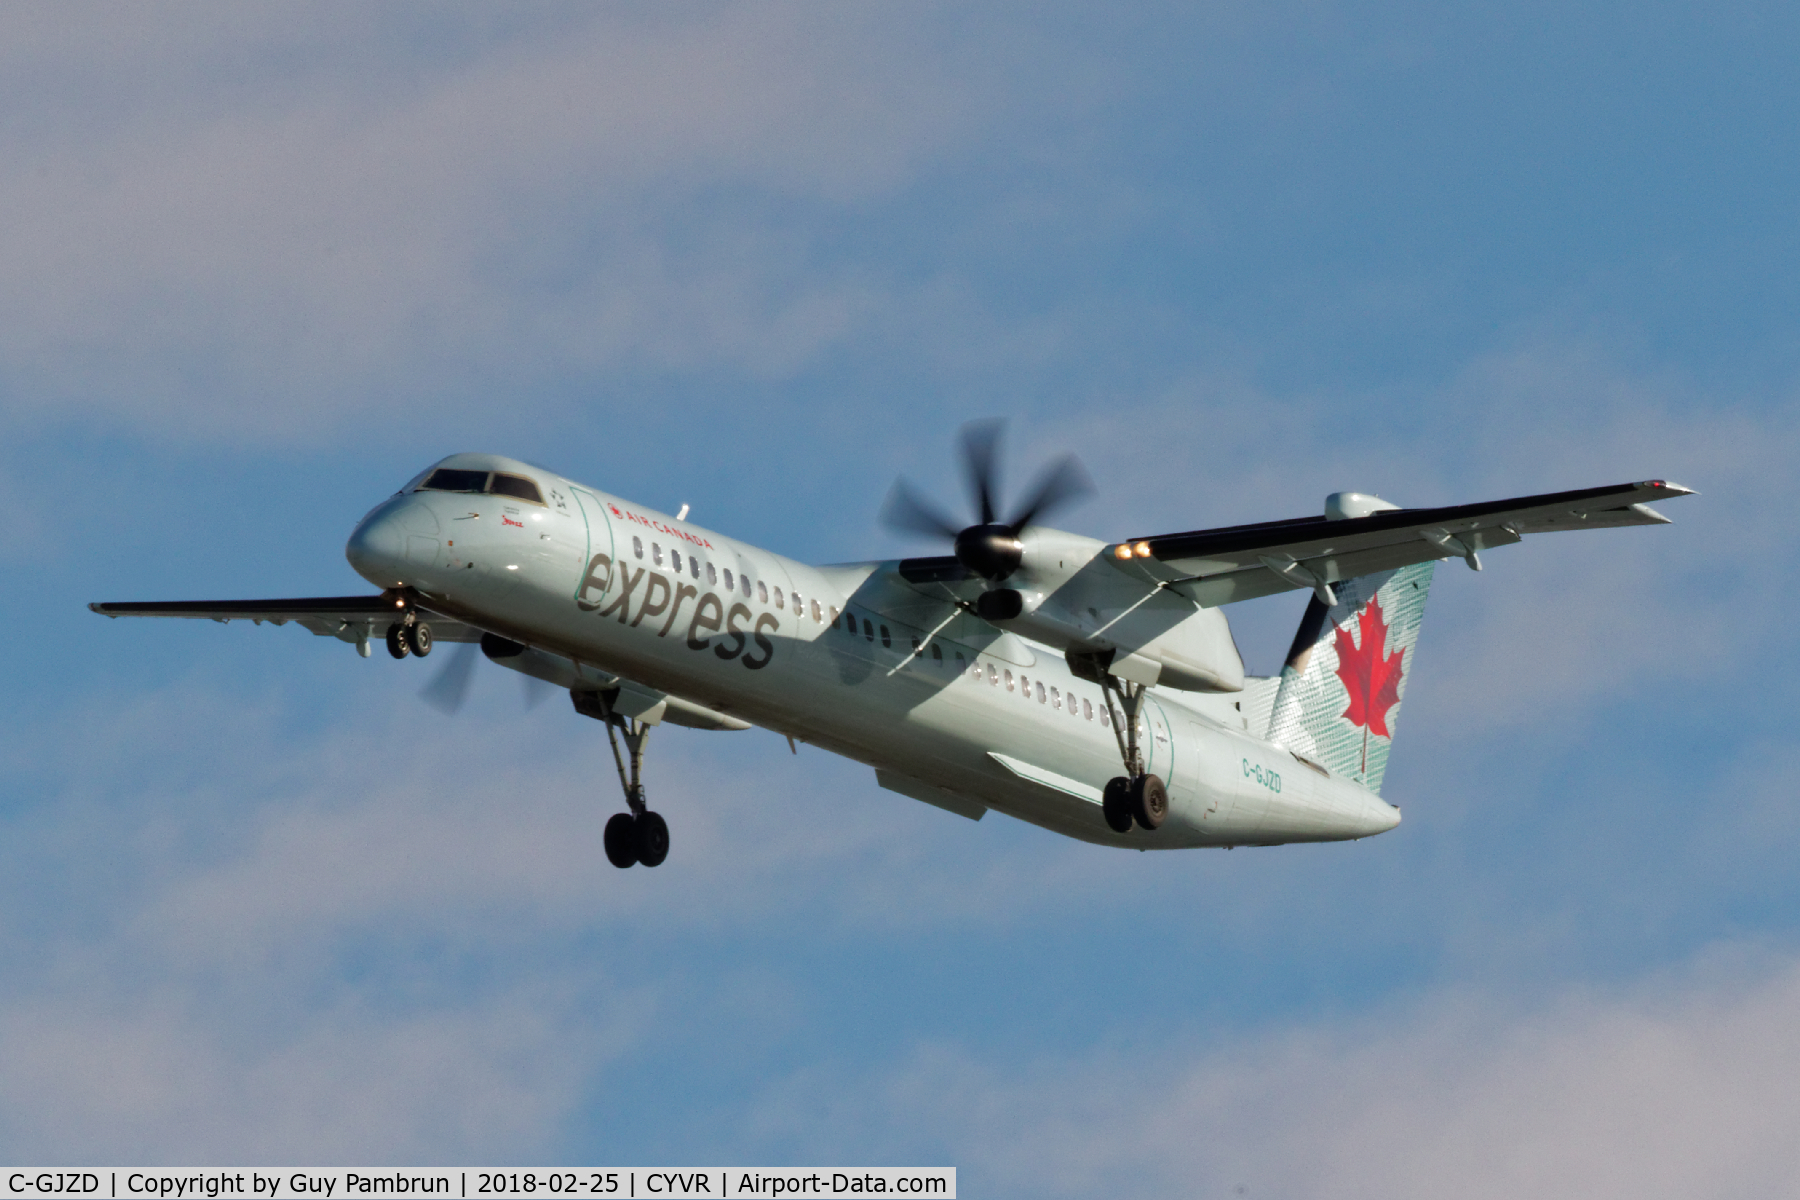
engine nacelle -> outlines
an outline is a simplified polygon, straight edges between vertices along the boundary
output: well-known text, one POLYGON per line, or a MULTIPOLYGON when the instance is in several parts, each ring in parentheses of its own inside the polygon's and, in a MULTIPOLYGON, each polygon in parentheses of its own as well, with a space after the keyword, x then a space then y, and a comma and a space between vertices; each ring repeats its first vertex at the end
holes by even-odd
POLYGON ((1243 663, 1224 612, 1201 607, 1172 589, 1160 589, 1147 595, 1142 583, 1122 575, 1104 558, 1105 543, 1059 531, 1040 528, 1029 531, 1021 570, 1008 581, 1020 595, 1020 615, 1001 622, 1005 628, 1068 653, 1111 655, 1115 675, 1178 689, 1207 692, 1241 692, 1246 678, 1243 663))

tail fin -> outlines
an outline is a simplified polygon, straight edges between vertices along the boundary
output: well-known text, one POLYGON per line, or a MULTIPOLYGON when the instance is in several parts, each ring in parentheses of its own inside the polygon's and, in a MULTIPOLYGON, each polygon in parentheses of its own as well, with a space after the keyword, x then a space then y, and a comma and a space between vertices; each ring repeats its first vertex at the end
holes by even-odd
POLYGON ((1309 603, 1279 679, 1268 728, 1269 740, 1379 793, 1423 615, 1435 562, 1429 562, 1335 584, 1337 603, 1329 608, 1315 596, 1309 603))

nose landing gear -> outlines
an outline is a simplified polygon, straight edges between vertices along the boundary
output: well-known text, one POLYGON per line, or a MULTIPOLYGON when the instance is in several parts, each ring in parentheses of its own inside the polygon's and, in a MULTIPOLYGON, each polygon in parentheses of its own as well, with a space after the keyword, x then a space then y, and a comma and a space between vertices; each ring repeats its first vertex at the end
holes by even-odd
POLYGON ((416 613, 409 610, 401 620, 389 626, 386 635, 386 645, 391 657, 402 660, 410 654, 423 658, 430 653, 433 642, 430 626, 419 620, 416 613))

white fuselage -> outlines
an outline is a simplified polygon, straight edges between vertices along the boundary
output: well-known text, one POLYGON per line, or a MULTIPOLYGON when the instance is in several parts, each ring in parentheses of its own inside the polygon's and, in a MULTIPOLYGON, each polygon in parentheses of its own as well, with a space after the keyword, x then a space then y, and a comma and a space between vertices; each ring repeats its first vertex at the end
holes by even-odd
POLYGON ((875 766, 883 785, 973 817, 985 806, 1076 838, 1131 848, 1180 848, 1349 839, 1377 834, 1398 824, 1399 811, 1356 783, 1326 774, 1250 733, 1236 697, 1152 689, 1145 698, 1142 742, 1148 768, 1167 783, 1171 812, 1160 829, 1116 834, 1103 821, 1100 789, 1123 769, 1101 686, 1075 676, 1062 656, 903 584, 891 562, 814 568, 507 458, 459 454, 439 465, 519 472, 537 481, 548 502, 542 506, 500 495, 407 490, 372 510, 352 536, 346 552, 358 572, 382 588, 412 587, 437 611, 564 660, 574 682, 618 677, 875 766))

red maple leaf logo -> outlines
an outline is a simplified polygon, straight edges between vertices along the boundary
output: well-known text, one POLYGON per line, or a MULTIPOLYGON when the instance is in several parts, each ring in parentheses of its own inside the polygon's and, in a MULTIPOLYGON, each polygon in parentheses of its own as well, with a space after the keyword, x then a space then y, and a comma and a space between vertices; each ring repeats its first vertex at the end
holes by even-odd
POLYGON ((1347 630, 1341 627, 1335 630, 1335 647, 1339 660, 1337 673, 1349 696, 1349 706, 1341 716, 1377 735, 1392 738, 1387 722, 1389 711, 1399 702, 1398 689, 1404 673, 1404 649, 1391 657, 1384 654, 1388 631, 1378 601, 1372 600, 1359 615, 1360 648, 1355 644, 1347 630))

